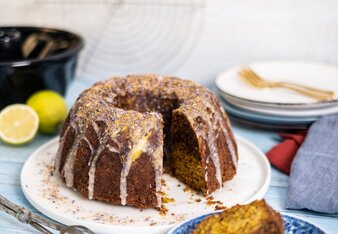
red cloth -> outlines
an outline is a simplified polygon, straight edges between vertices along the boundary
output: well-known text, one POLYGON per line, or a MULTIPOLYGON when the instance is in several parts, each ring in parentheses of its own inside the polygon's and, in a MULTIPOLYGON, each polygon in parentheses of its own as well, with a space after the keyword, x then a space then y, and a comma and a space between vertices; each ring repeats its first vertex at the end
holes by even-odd
POLYGON ((281 171, 287 174, 290 174, 290 170, 293 159, 304 140, 306 135, 306 131, 305 130, 303 131, 299 131, 295 133, 279 133, 279 135, 283 140, 282 142, 278 144, 273 147, 266 153, 267 157, 272 165, 281 171))

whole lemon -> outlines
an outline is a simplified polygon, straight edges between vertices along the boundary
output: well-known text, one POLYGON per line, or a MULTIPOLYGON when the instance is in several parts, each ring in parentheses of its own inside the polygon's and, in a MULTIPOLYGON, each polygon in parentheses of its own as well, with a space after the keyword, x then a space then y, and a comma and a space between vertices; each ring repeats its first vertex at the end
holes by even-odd
POLYGON ((57 132, 59 125, 66 119, 68 111, 67 109, 67 105, 63 97, 57 93, 53 91, 49 90, 43 90, 37 92, 30 96, 27 101, 27 105, 31 106, 37 113, 39 117, 39 131, 42 133, 51 134, 57 132))

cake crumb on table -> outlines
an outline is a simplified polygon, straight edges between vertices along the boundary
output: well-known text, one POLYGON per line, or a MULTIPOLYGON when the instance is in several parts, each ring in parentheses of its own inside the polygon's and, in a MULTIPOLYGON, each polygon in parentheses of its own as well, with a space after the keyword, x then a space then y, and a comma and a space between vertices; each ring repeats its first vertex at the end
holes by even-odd
POLYGON ((166 187, 167 186, 166 182, 162 177, 161 182, 162 186, 166 187))
POLYGON ((162 197, 162 202, 164 203, 168 203, 175 202, 175 200, 176 199, 172 198, 165 196, 166 197, 162 197))
POLYGON ((165 216, 167 214, 168 210, 163 204, 162 204, 160 208, 158 208, 159 213, 161 216, 165 216))
POLYGON ((226 206, 220 205, 216 205, 215 207, 215 211, 220 210, 225 210, 228 208, 226 206))

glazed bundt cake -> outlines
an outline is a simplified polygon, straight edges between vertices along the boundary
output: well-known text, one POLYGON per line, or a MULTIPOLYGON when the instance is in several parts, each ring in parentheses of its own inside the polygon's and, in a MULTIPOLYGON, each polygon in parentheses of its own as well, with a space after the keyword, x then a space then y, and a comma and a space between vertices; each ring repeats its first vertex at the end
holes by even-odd
POLYGON ((173 174, 180 180, 195 189, 205 194, 209 194, 222 186, 223 182, 232 179, 236 172, 237 157, 237 148, 228 119, 220 104, 213 94, 205 88, 190 81, 174 78, 151 75, 137 76, 135 75, 98 82, 81 94, 71 109, 61 132, 60 141, 55 163, 55 171, 68 186, 73 188, 89 199, 101 200, 114 204, 130 205, 142 208, 159 207, 161 203, 161 175, 164 161, 168 162, 173 174))
POLYGON ((192 233, 195 234, 241 234, 284 234, 284 226, 283 221, 279 213, 275 211, 263 200, 258 200, 246 205, 237 205, 219 214, 213 215, 207 218, 197 225, 195 229, 192 233))

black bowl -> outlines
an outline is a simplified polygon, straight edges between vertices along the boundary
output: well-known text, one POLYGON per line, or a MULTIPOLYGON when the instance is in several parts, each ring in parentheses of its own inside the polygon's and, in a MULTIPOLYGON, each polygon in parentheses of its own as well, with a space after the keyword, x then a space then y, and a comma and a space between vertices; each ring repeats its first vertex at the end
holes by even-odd
POLYGON ((0 27, 0 110, 7 105, 14 103, 24 103, 30 95, 38 90, 47 89, 53 90, 64 96, 68 85, 74 78, 78 55, 84 44, 83 39, 77 35, 66 31, 48 28, 32 27, 0 27))

